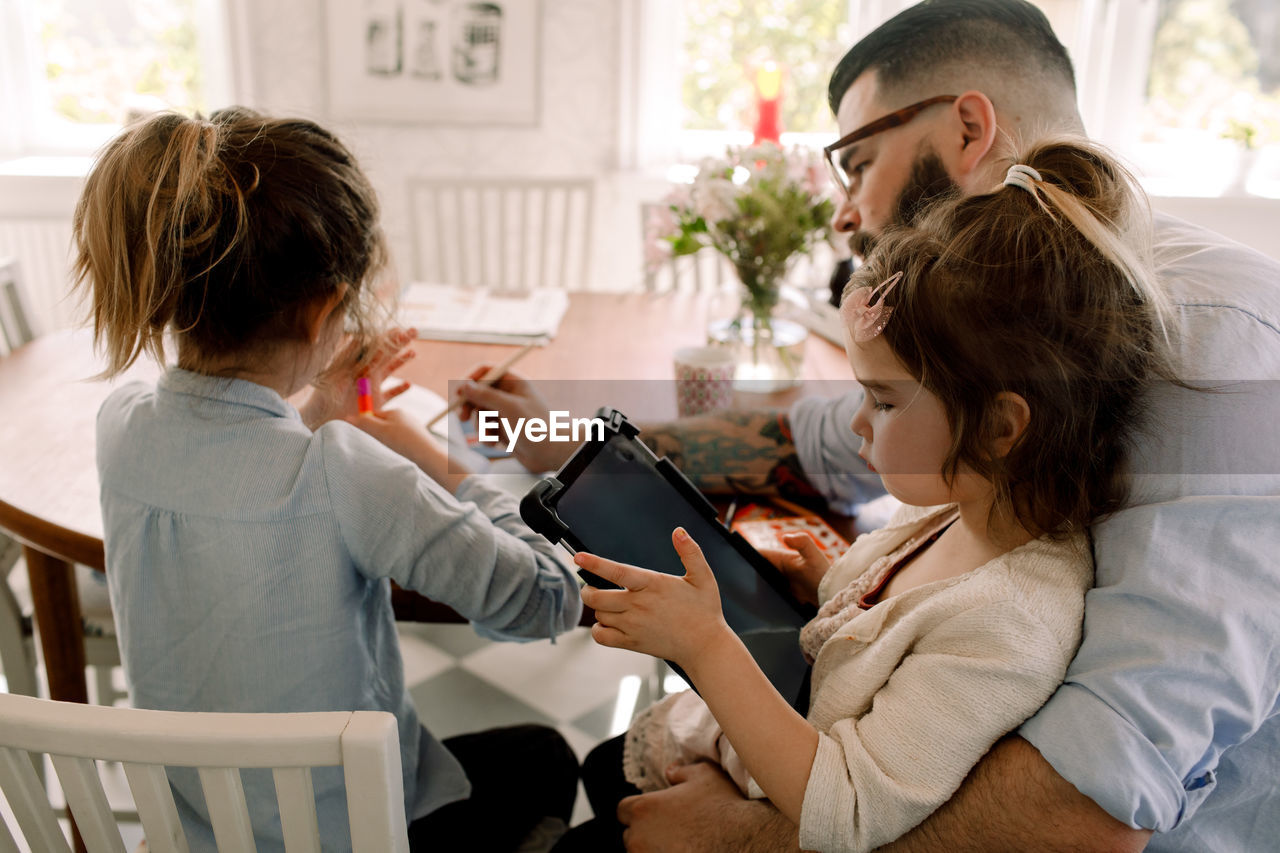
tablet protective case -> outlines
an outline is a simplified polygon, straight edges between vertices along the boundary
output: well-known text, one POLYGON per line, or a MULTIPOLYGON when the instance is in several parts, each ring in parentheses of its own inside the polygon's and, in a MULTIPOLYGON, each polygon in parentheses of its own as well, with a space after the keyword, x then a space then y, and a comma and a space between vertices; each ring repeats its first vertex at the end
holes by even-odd
MULTIPOLYGON (((701 547, 717 579, 726 622, 738 634, 775 687, 789 701, 802 700, 801 690, 807 666, 799 649, 798 632, 815 611, 790 596, 786 578, 739 534, 719 523, 715 508, 667 458, 658 458, 636 438, 640 431, 619 412, 606 408, 597 413, 606 426, 603 438, 586 441, 555 476, 540 480, 521 501, 520 512, 526 523, 553 543, 563 543, 571 552, 584 551, 625 563, 681 576, 685 570, 671 543, 672 529, 681 525, 701 547)), ((587 572, 579 572, 590 585, 608 588, 615 586, 587 572)))

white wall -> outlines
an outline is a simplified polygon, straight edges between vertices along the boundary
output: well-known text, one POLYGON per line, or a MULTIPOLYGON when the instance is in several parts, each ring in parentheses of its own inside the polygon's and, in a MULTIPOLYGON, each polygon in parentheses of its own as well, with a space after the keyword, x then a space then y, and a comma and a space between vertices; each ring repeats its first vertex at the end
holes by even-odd
MULTIPOLYGON (((324 0, 276 0, 245 4, 251 102, 267 112, 304 115, 332 128, 352 147, 381 196, 384 223, 400 273, 407 278, 413 269, 406 179, 416 176, 530 176, 607 178, 614 169, 617 148, 620 20, 620 0, 541 0, 541 118, 537 127, 432 126, 428 123, 349 124, 332 119, 327 107, 324 0)), ((597 188, 597 231, 593 245, 609 246, 614 229, 616 187, 607 180, 597 188)), ((608 269, 598 261, 614 253, 595 250, 596 269, 608 269)), ((637 218, 627 233, 638 236, 637 218)), ((600 287, 620 286, 618 281, 604 281, 600 287)))

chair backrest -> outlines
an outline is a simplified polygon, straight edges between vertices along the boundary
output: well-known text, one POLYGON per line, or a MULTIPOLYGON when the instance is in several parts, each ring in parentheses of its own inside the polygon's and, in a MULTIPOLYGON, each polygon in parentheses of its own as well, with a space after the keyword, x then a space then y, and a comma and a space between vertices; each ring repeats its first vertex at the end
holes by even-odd
POLYGON ((10 257, 0 257, 0 356, 34 339, 34 335, 22 288, 18 260, 10 257))
MULTIPOLYGON (((393 714, 375 711, 262 714, 169 712, 84 705, 0 694, 0 785, 30 849, 49 852, 70 850, 29 757, 49 753, 76 824, 90 853, 125 851, 94 761, 121 761, 151 852, 188 850, 165 767, 197 767, 219 851, 255 850, 239 769, 271 768, 275 782, 285 846, 288 851, 321 851, 310 767, 342 766, 347 790, 352 848, 357 853, 408 852, 397 725, 393 714)), ((18 849, 0 820, 0 850, 18 849)))
MULTIPOLYGON (((25 623, 21 605, 9 584, 9 576, 20 553, 20 546, 4 532, 0 530, 0 666, 4 671, 9 691, 35 696, 36 691, 34 650, 30 642, 30 625, 25 623)), ((14 349, 34 339, 20 282, 18 261, 11 257, 0 257, 0 356, 6 355, 14 349)))
POLYGON ((592 242, 594 186, 590 179, 523 178, 483 180, 419 178, 409 180, 410 220, 413 231, 415 276, 419 280, 472 287, 483 286, 510 291, 549 287, 573 290, 590 289, 590 258, 592 242))

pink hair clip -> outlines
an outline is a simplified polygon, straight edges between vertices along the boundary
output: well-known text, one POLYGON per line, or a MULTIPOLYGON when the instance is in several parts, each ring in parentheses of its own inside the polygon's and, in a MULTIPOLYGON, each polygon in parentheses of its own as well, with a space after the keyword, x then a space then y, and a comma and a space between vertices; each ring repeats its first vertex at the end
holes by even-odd
POLYGON ((883 331, 894 309, 884 304, 885 298, 902 278, 904 272, 898 271, 876 286, 859 288, 850 295, 843 309, 848 319, 853 341, 859 343, 873 339, 883 331))

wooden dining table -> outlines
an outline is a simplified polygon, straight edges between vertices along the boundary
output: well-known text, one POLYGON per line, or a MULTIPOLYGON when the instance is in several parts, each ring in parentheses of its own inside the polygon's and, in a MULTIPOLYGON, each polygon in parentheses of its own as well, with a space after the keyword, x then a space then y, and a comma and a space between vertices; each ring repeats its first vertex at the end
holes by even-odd
MULTIPOLYGON (((84 645, 73 563, 105 572, 102 523, 95 455, 95 419, 99 406, 114 387, 134 379, 154 380, 160 368, 141 362, 111 383, 94 378, 104 366, 86 329, 47 333, 0 360, 0 527, 23 543, 37 627, 58 625, 60 630, 39 630, 50 698, 87 703, 84 645)), ((695 294, 574 293, 554 341, 526 356, 517 367, 522 374, 553 385, 582 383, 589 393, 606 393, 623 381, 648 380, 656 403, 640 415, 652 419, 675 415, 672 356, 677 347, 705 344, 706 297, 695 294)), ((512 351, 508 346, 423 340, 415 343, 416 355, 399 374, 443 396, 481 362, 494 363, 512 351)), ((803 383, 799 389, 769 394, 741 393, 734 402, 738 406, 781 406, 806 393, 830 392, 833 385, 852 381, 842 350, 812 334, 804 344, 803 378, 831 383, 803 383)), ((398 591, 397 618, 436 620, 442 607, 410 592, 398 591)))

